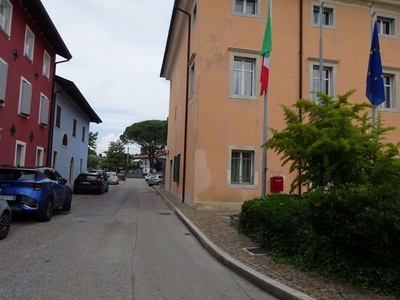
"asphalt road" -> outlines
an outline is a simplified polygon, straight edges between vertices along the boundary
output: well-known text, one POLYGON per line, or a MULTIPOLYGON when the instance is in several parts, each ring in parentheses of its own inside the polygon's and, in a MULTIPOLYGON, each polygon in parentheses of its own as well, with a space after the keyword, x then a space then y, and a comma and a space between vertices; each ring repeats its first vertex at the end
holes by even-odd
POLYGON ((109 192, 99 195, 84 194, 74 195, 71 212, 56 211, 51 221, 46 223, 40 223, 34 218, 23 216, 14 216, 9 236, 0 242, 0 299, 10 300, 85 299, 138 299, 241 299, 276 299, 246 281, 219 263, 204 249, 152 188, 147 185, 143 179, 130 179, 115 186, 110 186, 109 192))

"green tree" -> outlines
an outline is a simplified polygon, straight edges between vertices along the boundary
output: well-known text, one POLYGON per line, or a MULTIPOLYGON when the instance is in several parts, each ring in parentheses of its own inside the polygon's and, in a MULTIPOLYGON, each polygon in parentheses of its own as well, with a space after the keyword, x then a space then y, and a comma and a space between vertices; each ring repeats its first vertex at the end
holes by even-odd
POLYGON ((95 132, 90 131, 89 133, 88 146, 88 155, 97 155, 96 151, 97 145, 98 132, 93 133, 95 132))
POLYGON ((121 167, 122 165, 127 170, 129 166, 129 162, 127 163, 129 160, 125 151, 124 143, 120 140, 118 140, 116 141, 109 142, 109 146, 108 150, 104 152, 106 156, 104 160, 102 160, 100 165, 102 169, 109 170, 107 171, 112 171, 116 170, 117 167, 121 167))
POLYGON ((337 96, 337 100, 322 93, 318 94, 319 102, 302 99, 298 100, 291 108, 286 106, 282 105, 286 127, 281 131, 271 129, 273 136, 264 146, 281 154, 282 165, 290 163, 290 172, 298 171, 297 175, 291 185, 291 193, 300 185, 308 185, 313 189, 331 184, 338 185, 351 183, 356 184, 363 184, 370 183, 375 180, 373 174, 376 173, 381 174, 382 167, 390 165, 393 171, 396 163, 393 159, 398 153, 399 146, 384 142, 385 134, 394 128, 383 128, 380 116, 374 130, 367 112, 362 111, 373 106, 367 103, 359 104, 348 103, 348 99, 355 91, 350 91, 346 94, 337 96))
POLYGON ((154 167, 156 151, 165 148, 167 139, 167 120, 148 120, 136 123, 135 123, 126 128, 124 132, 120 137, 120 140, 125 144, 135 144, 141 148, 142 154, 146 154, 149 158, 151 167, 154 167))
POLYGON ((97 146, 96 141, 97 143, 98 133, 99 132, 95 132, 95 133, 90 131, 89 133, 88 146, 88 150, 87 167, 89 170, 98 169, 100 161, 96 151, 97 146))

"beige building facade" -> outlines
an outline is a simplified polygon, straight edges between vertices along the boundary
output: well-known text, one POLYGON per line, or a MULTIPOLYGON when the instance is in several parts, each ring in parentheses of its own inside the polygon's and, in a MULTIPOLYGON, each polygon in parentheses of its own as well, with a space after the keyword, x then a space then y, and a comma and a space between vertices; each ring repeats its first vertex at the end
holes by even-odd
MULTIPOLYGON (((264 121, 264 97, 260 95, 261 45, 265 29, 268 0, 175 0, 161 71, 161 76, 170 82, 167 153, 164 184, 166 189, 193 207, 239 206, 245 201, 262 195, 262 172, 264 121)), ((313 98, 318 87, 320 51, 319 1, 299 0, 272 0, 272 46, 266 120, 269 127, 280 130, 285 127, 281 104, 290 106, 300 98, 313 98)), ((356 93, 350 98, 350 102, 369 102, 365 95, 366 79, 371 39, 371 2, 362 0, 324 1, 322 19, 323 91, 332 96, 356 89, 356 93)), ((400 0, 375 1, 373 9, 377 17, 386 95, 386 102, 379 107, 385 126, 399 127, 400 65, 400 41, 399 36, 400 0)), ((283 178, 283 193, 288 193, 294 174, 290 174, 287 167, 282 167, 279 155, 267 150, 266 193, 271 193, 271 179, 283 178)), ((400 127, 389 136, 390 141, 400 141, 400 127)))

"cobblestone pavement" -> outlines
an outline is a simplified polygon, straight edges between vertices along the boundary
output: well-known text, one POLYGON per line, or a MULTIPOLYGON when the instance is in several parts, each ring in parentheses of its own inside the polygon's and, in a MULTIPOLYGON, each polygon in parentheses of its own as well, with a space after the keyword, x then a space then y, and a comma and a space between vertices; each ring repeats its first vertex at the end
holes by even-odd
POLYGON ((238 232, 231 224, 231 216, 239 213, 239 211, 230 209, 222 210, 195 209, 183 203, 173 195, 161 187, 154 187, 157 191, 166 201, 187 218, 210 240, 219 248, 224 252, 240 262, 256 271, 289 287, 316 299, 321 300, 393 300, 397 300, 400 298, 379 295, 370 291, 358 289, 346 284, 334 281, 327 281, 320 277, 314 277, 304 272, 297 270, 293 267, 275 262, 266 255, 256 255, 244 249, 247 248, 258 247, 250 238, 238 232))

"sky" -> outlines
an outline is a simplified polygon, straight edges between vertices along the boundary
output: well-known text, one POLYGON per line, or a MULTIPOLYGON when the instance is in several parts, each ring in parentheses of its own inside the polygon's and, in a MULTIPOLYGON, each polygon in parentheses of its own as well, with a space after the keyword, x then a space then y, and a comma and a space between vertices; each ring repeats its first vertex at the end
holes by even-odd
MULTIPOLYGON (((41 0, 44 6, 62 38, 73 57, 69 62, 57 64, 56 74, 73 82, 103 122, 99 124, 90 123, 90 131, 98 132, 97 147, 97 152, 102 153, 107 150, 111 141, 117 141, 126 128, 132 124, 146 120, 166 120, 168 116, 169 82, 160 77, 160 73, 169 27, 174 0, 119 0, 112 2, 104 0, 41 0)), ((126 149, 131 154, 140 152, 136 145, 127 145, 126 149)), ((57 57, 57 61, 66 60, 61 57, 57 57)))

